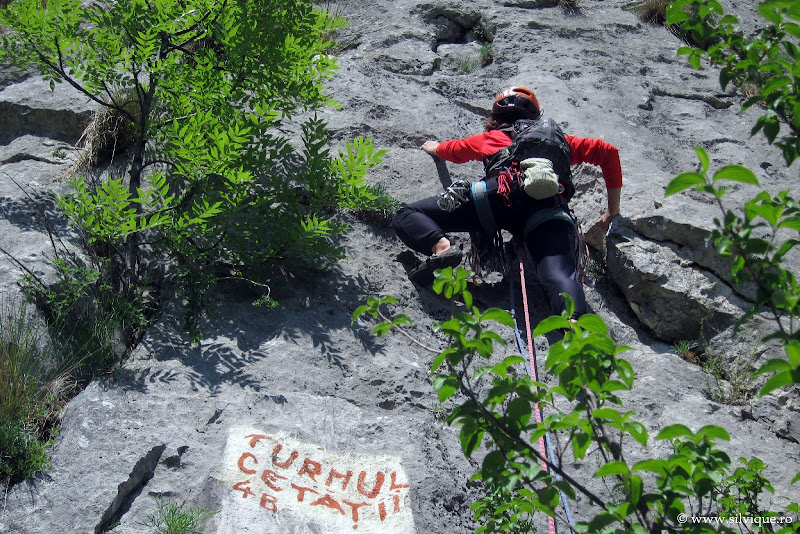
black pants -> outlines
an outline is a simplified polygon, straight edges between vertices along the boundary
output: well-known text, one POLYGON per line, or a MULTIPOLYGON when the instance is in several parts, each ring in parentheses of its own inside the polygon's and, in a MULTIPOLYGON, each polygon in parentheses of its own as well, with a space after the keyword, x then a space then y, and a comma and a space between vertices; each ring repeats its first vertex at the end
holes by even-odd
MULTIPOLYGON (((488 200, 497 226, 512 233, 515 237, 521 236, 535 265, 539 279, 547 296, 553 313, 564 311, 565 305, 561 292, 569 294, 575 303, 575 317, 587 312, 583 289, 577 278, 574 233, 574 225, 563 220, 549 220, 532 228, 526 224, 538 210, 553 207, 554 203, 549 199, 542 201, 534 200, 518 189, 507 199, 497 193, 497 180, 488 179, 487 184, 488 200)), ((392 225, 399 238, 409 247, 423 254, 431 255, 433 246, 448 232, 483 232, 473 199, 449 213, 438 207, 438 197, 434 196, 419 201, 402 208, 393 219, 392 225)))

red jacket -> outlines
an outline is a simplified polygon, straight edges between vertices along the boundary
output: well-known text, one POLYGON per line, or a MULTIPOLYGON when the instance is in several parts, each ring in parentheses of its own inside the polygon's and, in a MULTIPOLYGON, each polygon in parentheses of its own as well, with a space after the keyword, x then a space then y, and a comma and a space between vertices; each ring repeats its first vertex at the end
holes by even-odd
MULTIPOLYGON (((600 167, 602 171, 607 188, 620 188, 622 184, 622 173, 618 150, 615 146, 599 139, 594 139, 566 136, 566 140, 570 144, 571 164, 589 163, 600 167)), ((436 151, 437 156, 445 160, 455 163, 463 163, 476 160, 481 160, 492 155, 511 144, 512 140, 507 134, 499 130, 494 130, 464 138, 441 142, 436 151)))

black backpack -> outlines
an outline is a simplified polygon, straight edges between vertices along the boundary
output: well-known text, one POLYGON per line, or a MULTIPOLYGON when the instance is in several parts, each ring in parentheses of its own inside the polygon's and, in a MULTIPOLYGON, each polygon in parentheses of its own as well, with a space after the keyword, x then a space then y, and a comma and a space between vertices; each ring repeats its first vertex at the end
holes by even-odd
POLYGON ((517 120, 511 128, 502 130, 511 137, 512 143, 507 147, 484 161, 484 165, 487 177, 496 176, 500 171, 526 159, 535 157, 548 159, 552 162, 554 170, 559 178, 559 182, 565 189, 560 195, 566 202, 571 199, 575 190, 571 177, 570 154, 570 148, 564 134, 556 122, 549 118, 542 118, 535 120, 517 120))

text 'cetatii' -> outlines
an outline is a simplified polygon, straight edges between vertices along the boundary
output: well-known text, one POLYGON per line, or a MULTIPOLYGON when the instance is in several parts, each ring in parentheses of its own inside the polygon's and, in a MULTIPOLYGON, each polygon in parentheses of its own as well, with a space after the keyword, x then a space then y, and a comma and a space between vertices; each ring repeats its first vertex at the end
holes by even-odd
MULTIPOLYGON (((228 504, 243 511, 246 518, 253 518, 256 511, 264 514, 261 519, 289 520, 293 517, 299 520, 328 526, 333 532, 353 529, 362 534, 376 533, 385 534, 414 532, 413 521, 409 500, 410 487, 399 458, 388 456, 357 456, 330 452, 316 445, 299 440, 283 432, 265 432, 247 428, 232 429, 226 447, 223 470, 225 482, 229 484, 231 495, 227 500, 228 504)), ((230 512, 225 514, 228 520, 232 519, 230 512)))

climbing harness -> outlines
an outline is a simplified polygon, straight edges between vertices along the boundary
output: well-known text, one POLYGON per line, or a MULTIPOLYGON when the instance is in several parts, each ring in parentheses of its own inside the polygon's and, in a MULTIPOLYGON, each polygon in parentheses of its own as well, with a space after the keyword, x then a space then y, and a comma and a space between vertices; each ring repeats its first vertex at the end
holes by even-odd
POLYGON ((590 254, 581 222, 568 207, 564 208, 553 207, 539 210, 530 217, 526 223, 525 227, 526 231, 532 230, 544 223, 553 220, 561 220, 569 223, 573 226, 573 231, 572 235, 575 253, 576 270, 578 282, 583 285, 585 282, 589 285, 593 285, 593 282, 586 278, 590 254))
MULTIPOLYGON (((513 277, 509 276, 510 300, 510 312, 514 322, 515 336, 521 354, 527 354, 529 359, 525 361, 526 370, 534 382, 538 381, 538 373, 535 346, 533 342, 526 287, 525 270, 525 259, 526 255, 519 242, 515 241, 513 249, 519 259, 520 277, 521 288, 527 334, 527 351, 521 335, 516 318, 514 284, 513 277)), ((542 457, 549 457, 550 463, 559 468, 559 465, 549 432, 539 439, 539 449, 542 457)), ((574 528, 574 519, 566 495, 559 489, 560 499, 569 523, 571 533, 576 534, 574 528)), ((543 411, 538 402, 534 409, 536 422, 540 424, 543 419, 543 411)), ((557 530, 554 519, 548 516, 549 529, 551 534, 556 534, 557 530)), ((556 481, 561 481, 562 477, 554 471, 553 475, 556 481)), ((542 468, 547 471, 547 463, 542 460, 542 468)), ((508 253, 507 264, 511 264, 510 252, 508 253)))

